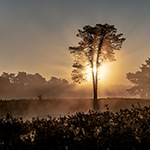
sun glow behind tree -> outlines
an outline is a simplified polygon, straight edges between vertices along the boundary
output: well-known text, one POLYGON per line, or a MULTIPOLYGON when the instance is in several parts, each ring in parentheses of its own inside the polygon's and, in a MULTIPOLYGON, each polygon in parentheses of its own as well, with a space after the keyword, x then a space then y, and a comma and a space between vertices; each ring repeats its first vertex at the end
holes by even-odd
MULTIPOLYGON (((103 65, 98 68, 98 80, 100 80, 102 84, 103 84, 107 85, 108 83, 109 82, 110 82, 107 77, 111 74, 109 70, 110 70, 110 67, 108 63, 107 63, 103 65)), ((88 65, 85 70, 82 72, 86 75, 85 76, 87 82, 90 83, 92 82, 92 70, 88 65)), ((95 65, 93 69, 94 73, 95 75, 96 73, 96 67, 95 65)))
POLYGON ((79 33, 76 35, 82 39, 78 44, 79 44, 79 46, 69 47, 70 52, 75 58, 73 65, 74 69, 75 68, 72 72, 72 78, 75 82, 80 83, 86 80, 85 74, 83 72, 86 68, 88 66, 91 68, 93 84, 93 96, 94 94, 93 101, 93 109, 95 110, 99 110, 97 95, 98 81, 98 68, 103 65, 104 61, 115 61, 114 50, 120 50, 122 44, 125 40, 125 38, 121 38, 123 34, 117 34, 117 30, 113 25, 103 24, 105 25, 100 24, 96 24, 96 26, 92 27, 88 25, 84 27, 83 26, 83 30, 78 30, 79 33))

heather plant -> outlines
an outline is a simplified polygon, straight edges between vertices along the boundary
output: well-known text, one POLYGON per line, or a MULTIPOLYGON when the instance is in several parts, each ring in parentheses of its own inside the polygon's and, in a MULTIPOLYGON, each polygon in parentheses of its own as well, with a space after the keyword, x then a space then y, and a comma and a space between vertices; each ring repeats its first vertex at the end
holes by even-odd
POLYGON ((150 106, 141 107, 139 104, 136 108, 133 104, 131 109, 121 109, 115 113, 109 111, 108 106, 106 111, 102 112, 98 111, 91 111, 90 109, 88 113, 78 112, 75 114, 56 118, 52 118, 49 114, 47 118, 32 118, 32 120, 27 120, 25 121, 21 118, 15 118, 9 114, 0 118, 0 149, 16 149, 29 149, 54 150, 79 150, 77 149, 84 150, 90 149, 97 150, 101 149, 104 150, 134 150, 150 149, 150 106))

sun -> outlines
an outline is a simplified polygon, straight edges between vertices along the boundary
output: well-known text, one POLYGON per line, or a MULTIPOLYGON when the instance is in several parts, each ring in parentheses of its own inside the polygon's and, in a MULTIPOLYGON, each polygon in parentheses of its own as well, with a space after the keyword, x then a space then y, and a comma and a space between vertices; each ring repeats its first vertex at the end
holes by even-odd
POLYGON ((98 70, 98 72, 100 80, 105 80, 107 78, 108 72, 108 67, 105 65, 104 65, 100 66, 100 68, 98 70))
MULTIPOLYGON (((100 82, 105 83, 107 81, 107 77, 109 72, 108 65, 106 64, 103 65, 98 68, 98 80, 100 80, 100 82)), ((92 82, 92 69, 88 66, 87 65, 85 72, 86 78, 88 82, 92 82)), ((94 69, 94 72, 96 72, 96 67, 92 68, 94 69)))
POLYGON ((89 83, 90 82, 92 81, 92 70, 88 65, 84 71, 85 77, 89 83))

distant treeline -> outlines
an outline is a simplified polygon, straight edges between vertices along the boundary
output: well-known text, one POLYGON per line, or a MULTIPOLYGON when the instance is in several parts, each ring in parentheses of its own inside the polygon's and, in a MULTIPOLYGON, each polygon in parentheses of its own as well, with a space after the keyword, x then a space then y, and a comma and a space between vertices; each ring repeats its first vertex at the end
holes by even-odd
POLYGON ((69 83, 66 79, 57 78, 55 77, 51 77, 50 80, 47 80, 38 73, 34 74, 28 74, 25 72, 18 72, 17 76, 13 73, 9 73, 3 72, 3 73, 0 77, 0 97, 1 99, 24 98, 35 98, 42 99, 44 95, 44 97, 52 98, 56 98, 59 97, 65 90, 65 92, 73 88, 74 85, 69 83))
MULTIPOLYGON (((28 74, 25 72, 18 72, 18 74, 10 73, 3 72, 0 77, 0 99, 40 99, 38 100, 46 99, 50 99, 57 98, 55 99, 74 98, 81 98, 83 99, 88 98, 92 98, 93 88, 92 90, 92 85, 88 86, 82 85, 78 85, 74 83, 69 83, 68 80, 60 78, 55 77, 51 77, 48 81, 38 73, 34 74, 28 74)), ((125 90, 129 88, 129 86, 119 85, 115 85, 103 87, 102 84, 98 90, 98 93, 100 97, 130 97, 129 93, 125 90)))

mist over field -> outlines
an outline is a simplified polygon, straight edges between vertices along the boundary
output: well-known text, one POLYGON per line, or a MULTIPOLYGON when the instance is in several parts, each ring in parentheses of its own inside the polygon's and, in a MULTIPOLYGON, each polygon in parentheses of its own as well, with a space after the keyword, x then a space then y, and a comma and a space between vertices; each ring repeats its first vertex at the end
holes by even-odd
MULTIPOLYGON (((91 99, 57 99, 37 100, 32 100, 34 99, 27 100, 23 99, 21 100, 13 100, 7 101, 1 100, 0 103, 0 115, 5 115, 9 113, 16 117, 23 117, 23 119, 32 119, 32 117, 41 117, 45 118, 49 115, 53 117, 58 117, 66 115, 71 115, 76 113, 77 112, 83 112, 87 113, 88 111, 93 109, 93 100, 91 99)), ((150 105, 150 101, 149 99, 123 98, 101 98, 100 100, 99 98, 100 111, 107 111, 108 109, 113 112, 119 111, 120 109, 131 108, 132 106, 133 105, 138 106, 139 104, 142 106, 148 106, 150 105)))

